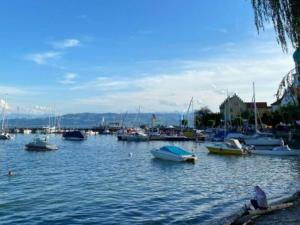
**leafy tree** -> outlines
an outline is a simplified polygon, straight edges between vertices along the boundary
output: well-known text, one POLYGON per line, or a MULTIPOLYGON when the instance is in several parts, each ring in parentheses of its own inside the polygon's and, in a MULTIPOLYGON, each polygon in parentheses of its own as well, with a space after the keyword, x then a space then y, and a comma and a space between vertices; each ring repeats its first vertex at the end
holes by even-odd
POLYGON ((265 24, 272 22, 277 36, 277 41, 282 47, 283 51, 287 51, 287 40, 291 41, 293 47, 299 47, 300 41, 300 0, 252 0, 252 6, 254 10, 255 20, 256 27, 258 31, 264 30, 265 24))
POLYGON ((209 109, 206 107, 205 107, 195 112, 195 127, 199 129, 200 128, 211 127, 218 126, 219 125, 221 121, 221 117, 220 113, 214 113, 209 109))

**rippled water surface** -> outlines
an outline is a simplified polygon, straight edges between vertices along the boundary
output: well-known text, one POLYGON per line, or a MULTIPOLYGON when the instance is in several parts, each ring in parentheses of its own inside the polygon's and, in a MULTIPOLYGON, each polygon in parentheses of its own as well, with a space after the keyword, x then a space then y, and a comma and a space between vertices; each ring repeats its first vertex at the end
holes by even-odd
POLYGON ((0 218, 1 224, 129 224, 201 224, 218 220, 229 215, 242 206, 252 195, 253 186, 259 184, 264 188, 271 199, 291 193, 299 188, 300 159, 292 157, 284 157, 257 156, 237 157, 210 155, 204 147, 199 144, 188 142, 175 144, 188 149, 194 149, 199 159, 196 164, 175 163, 153 159, 150 150, 155 147, 161 146, 168 143, 161 142, 135 143, 118 142, 115 136, 91 136, 87 141, 79 142, 71 142, 62 140, 60 136, 51 136, 50 140, 59 146, 59 150, 51 152, 29 152, 24 149, 24 145, 34 137, 30 135, 19 135, 13 140, 0 142, 0 218), (17 174, 12 177, 6 176, 8 170, 12 170, 17 174), (133 153, 131 158, 128 153, 133 153))

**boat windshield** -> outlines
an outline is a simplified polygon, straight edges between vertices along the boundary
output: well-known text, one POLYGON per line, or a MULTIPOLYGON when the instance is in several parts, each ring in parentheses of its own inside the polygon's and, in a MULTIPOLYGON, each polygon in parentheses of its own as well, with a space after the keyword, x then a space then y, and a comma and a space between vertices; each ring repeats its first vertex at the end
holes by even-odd
POLYGON ((242 149, 242 145, 240 143, 237 139, 229 139, 229 141, 225 143, 228 145, 228 146, 239 149, 242 149))

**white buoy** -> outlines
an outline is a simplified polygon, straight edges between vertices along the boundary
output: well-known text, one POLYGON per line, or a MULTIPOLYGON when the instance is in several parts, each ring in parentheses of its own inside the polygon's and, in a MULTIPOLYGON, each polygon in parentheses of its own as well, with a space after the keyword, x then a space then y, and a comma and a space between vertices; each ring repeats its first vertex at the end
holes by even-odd
POLYGON ((133 153, 131 152, 127 155, 131 158, 133 155, 133 153))

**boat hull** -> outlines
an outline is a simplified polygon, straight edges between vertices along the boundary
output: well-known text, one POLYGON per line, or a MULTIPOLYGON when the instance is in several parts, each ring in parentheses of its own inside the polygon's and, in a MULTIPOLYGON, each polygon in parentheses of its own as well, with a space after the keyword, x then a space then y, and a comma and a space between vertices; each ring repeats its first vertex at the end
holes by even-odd
POLYGON ((210 146, 206 146, 207 150, 208 148, 209 153, 215 154, 226 155, 242 155, 247 154, 243 151, 238 149, 234 149, 218 147, 210 146))
POLYGON ((132 136, 128 135, 126 139, 126 141, 138 142, 147 141, 150 139, 146 136, 132 136))
POLYGON ((269 150, 251 150, 251 154, 262 155, 269 155, 286 156, 300 156, 300 150, 281 151, 269 150))
POLYGON ((152 155, 156 158, 164 160, 179 162, 195 162, 197 159, 197 157, 193 155, 188 155, 182 156, 174 154, 167 152, 161 151, 158 149, 153 149, 155 150, 151 150, 152 155))
POLYGON ((245 139, 244 141, 246 145, 263 146, 280 146, 281 144, 281 140, 277 139, 273 139, 273 138, 268 139, 260 138, 262 139, 248 138, 250 139, 245 139))
POLYGON ((82 141, 86 139, 86 138, 72 137, 64 137, 63 136, 64 140, 73 141, 82 141))
POLYGON ((138 142, 149 141, 149 137, 147 136, 137 135, 133 135, 126 134, 122 135, 119 135, 117 136, 119 141, 125 141, 134 142, 138 142))
POLYGON ((31 151, 49 151, 56 150, 58 149, 56 145, 48 145, 50 144, 44 145, 37 145, 27 144, 26 146, 25 144, 26 150, 31 151))

